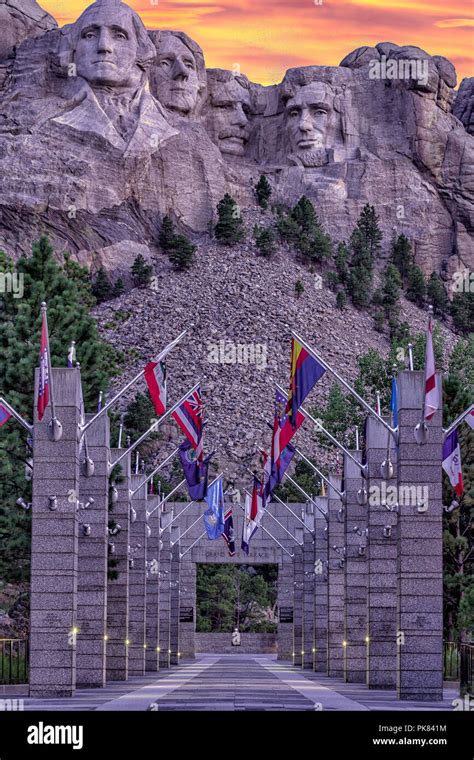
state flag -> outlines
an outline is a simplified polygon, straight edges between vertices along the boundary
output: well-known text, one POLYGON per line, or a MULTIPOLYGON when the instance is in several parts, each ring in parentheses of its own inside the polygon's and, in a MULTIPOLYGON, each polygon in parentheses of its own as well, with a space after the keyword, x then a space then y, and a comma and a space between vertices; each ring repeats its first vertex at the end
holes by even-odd
POLYGON ((144 375, 156 414, 161 417, 166 411, 167 396, 166 375, 166 366, 165 362, 150 362, 146 365, 144 375))
POLYGON ((447 474, 451 484, 458 496, 462 494, 464 489, 463 482, 461 459, 461 453, 456 428, 445 438, 443 445, 443 456, 442 467, 447 474))
POLYGON ((293 337, 292 339, 291 360, 290 383, 287 406, 287 410, 292 425, 296 430, 297 424, 297 412, 314 386, 326 371, 324 367, 293 337))

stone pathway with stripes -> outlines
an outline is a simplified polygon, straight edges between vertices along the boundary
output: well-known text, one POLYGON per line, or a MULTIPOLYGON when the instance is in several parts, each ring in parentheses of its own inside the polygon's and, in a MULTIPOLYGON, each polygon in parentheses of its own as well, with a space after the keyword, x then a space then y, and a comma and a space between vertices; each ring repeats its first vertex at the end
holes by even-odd
POLYGON ((303 711, 431 710, 453 710, 452 701, 457 695, 454 689, 446 689, 443 702, 430 703, 397 701, 395 692, 369 690, 363 685, 349 684, 314 672, 293 667, 290 663, 279 661, 273 655, 198 655, 195 661, 187 661, 177 667, 141 677, 132 677, 129 681, 108 683, 104 689, 79 689, 73 698, 51 699, 30 698, 17 686, 14 693, 0 687, 0 700, 10 697, 23 700, 24 710, 57 711, 69 710, 78 711, 303 711))

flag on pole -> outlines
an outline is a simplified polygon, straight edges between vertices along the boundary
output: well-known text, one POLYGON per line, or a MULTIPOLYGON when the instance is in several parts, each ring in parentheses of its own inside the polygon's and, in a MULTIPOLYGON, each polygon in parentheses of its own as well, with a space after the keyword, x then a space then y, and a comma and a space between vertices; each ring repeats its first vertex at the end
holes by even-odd
POLYGON ((470 429, 474 429, 474 410, 471 410, 469 414, 466 417, 464 421, 472 428, 470 429))
POLYGON ((198 461, 202 459, 203 449, 202 433, 203 423, 203 404, 200 393, 199 387, 189 395, 172 414, 173 417, 195 450, 198 461))
POLYGON ((221 534, 226 543, 228 548, 229 556, 235 556, 235 538, 233 522, 233 506, 226 507, 224 518, 224 532, 221 534))
POLYGON ((1 404, 0 405, 0 427, 2 427, 11 417, 12 416, 6 408, 1 404))
POLYGON ((144 375, 156 414, 161 417, 166 411, 167 392, 166 381, 166 366, 165 362, 149 362, 145 368, 144 375))
POLYGON ((67 367, 69 368, 73 368, 75 359, 76 359, 76 354, 75 343, 73 340, 68 350, 67 363, 67 367))
POLYGON ((297 425, 297 411, 318 380, 322 377, 326 370, 315 358, 310 355, 306 349, 293 337, 292 339, 291 360, 290 385, 287 406, 291 423, 296 430, 297 425))
POLYGON ((208 470, 209 462, 214 452, 201 462, 197 461, 196 452, 187 438, 179 447, 179 455, 187 485, 190 498, 194 501, 201 501, 206 497, 208 486, 208 470))
POLYGON ((390 404, 392 419, 392 428, 398 428, 398 399, 397 384, 396 379, 393 375, 392 379, 391 392, 391 404, 390 404))
POLYGON ((296 422, 294 426, 291 422, 288 415, 285 410, 287 405, 287 401, 281 392, 277 389, 275 395, 275 404, 272 445, 271 458, 273 463, 277 464, 282 453, 298 429, 305 419, 304 415, 298 411, 296 413, 296 422))
POLYGON ((293 445, 290 442, 285 448, 277 462, 271 460, 271 470, 268 476, 264 469, 265 476, 264 495, 264 504, 270 501, 273 491, 280 485, 287 470, 294 456, 296 451, 293 445))
POLYGON ((439 381, 436 376, 435 360, 433 344, 433 322, 431 314, 429 315, 428 326, 426 340, 425 367, 425 389, 424 412, 424 420, 428 421, 431 420, 435 413, 440 407, 440 394, 439 381))
POLYGON ((257 485, 254 480, 254 487, 252 495, 246 494, 245 510, 242 535, 241 548, 247 556, 249 552, 250 541, 259 526, 263 513, 262 502, 259 503, 258 498, 256 498, 257 512, 254 519, 252 516, 252 510, 254 506, 254 493, 258 488, 258 481, 256 478, 257 485))
POLYGON ((455 428, 446 438, 443 444, 443 457, 442 466, 449 478, 451 484, 458 496, 462 494, 464 489, 463 482, 461 459, 461 455, 457 432, 455 428))
POLYGON ((49 401, 49 342, 46 318, 46 314, 44 311, 42 319, 41 345, 40 349, 39 380, 37 406, 38 418, 40 422, 44 416, 44 412, 48 405, 49 401))
POLYGON ((206 494, 205 499, 209 506, 203 515, 205 528, 209 539, 214 540, 223 534, 225 526, 224 515, 224 498, 223 493, 222 478, 220 478, 209 486, 206 494))

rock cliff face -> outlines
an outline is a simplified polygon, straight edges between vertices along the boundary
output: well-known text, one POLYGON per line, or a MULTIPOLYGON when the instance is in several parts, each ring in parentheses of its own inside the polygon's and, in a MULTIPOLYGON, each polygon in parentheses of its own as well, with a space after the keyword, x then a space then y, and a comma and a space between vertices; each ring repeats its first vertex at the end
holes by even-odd
POLYGON ((16 257, 43 231, 51 237, 58 253, 68 250, 85 262, 130 266, 139 245, 154 253, 162 217, 169 212, 182 230, 195 237, 206 236, 214 220, 216 203, 227 190, 243 207, 252 200, 252 185, 264 171, 274 188, 273 200, 291 205, 304 193, 313 200, 323 224, 336 240, 347 238, 365 202, 375 204, 386 242, 403 231, 412 241, 417 262, 427 272, 438 269, 448 276, 457 269, 474 269, 473 230, 474 166, 472 127, 472 79, 462 86, 452 114, 456 76, 452 63, 440 56, 430 56, 421 49, 385 43, 352 51, 337 67, 311 66, 289 70, 280 84, 264 88, 239 74, 219 69, 206 70, 202 49, 183 32, 147 32, 137 14, 118 0, 96 0, 75 23, 60 30, 33 0, 0 2, 0 18, 5 36, 0 52, 3 83, 0 88, 0 247, 16 257))

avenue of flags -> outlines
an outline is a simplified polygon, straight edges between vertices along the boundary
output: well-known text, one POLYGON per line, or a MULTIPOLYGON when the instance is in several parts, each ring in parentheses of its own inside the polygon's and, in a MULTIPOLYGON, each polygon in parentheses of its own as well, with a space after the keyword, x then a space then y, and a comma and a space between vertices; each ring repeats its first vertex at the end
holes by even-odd
MULTIPOLYGON (((275 395, 270 452, 259 449, 262 456, 262 472, 260 477, 255 474, 251 494, 246 496, 241 548, 248 556, 251 539, 258 529, 275 490, 282 482, 297 452, 291 441, 307 417, 300 408, 314 387, 327 371, 336 374, 322 357, 318 362, 318 353, 293 334, 291 346, 289 388, 287 398, 277 387, 275 395)), ((226 543, 230 557, 235 555, 235 541, 232 506, 225 506, 222 475, 208 486, 208 468, 214 452, 204 457, 203 431, 205 424, 201 389, 199 383, 168 412, 177 424, 185 437, 174 456, 178 455, 191 502, 206 502, 206 508, 202 515, 208 539, 214 540, 221 537, 226 543)), ((442 406, 440 382, 436 372, 433 338, 433 320, 430 312, 427 329, 424 374, 424 390, 422 412, 422 425, 426 426, 442 406)), ((38 421, 42 420, 49 404, 54 416, 54 401, 46 304, 41 308, 41 327, 37 399, 38 421)), ((474 410, 470 409, 458 418, 447 432, 443 445, 442 465, 457 496, 464 492, 461 457, 457 426, 464 421, 474 430, 474 410)), ((165 355, 180 338, 166 346, 157 361, 150 361, 129 385, 142 376, 146 382, 155 413, 160 417, 167 414, 167 377, 165 355)), ((393 376, 391 382, 391 394, 390 407, 392 432, 398 429, 399 415, 397 379, 393 376)), ((29 427, 6 401, 0 407, 0 429, 13 417, 29 427)), ((76 345, 72 340, 67 353, 67 367, 73 369, 76 359, 76 345)), ((102 411, 103 392, 100 393, 97 413, 102 411)), ((377 414, 381 414, 380 399, 378 395, 377 414)), ((150 484, 150 493, 153 493, 153 479, 150 484)))

